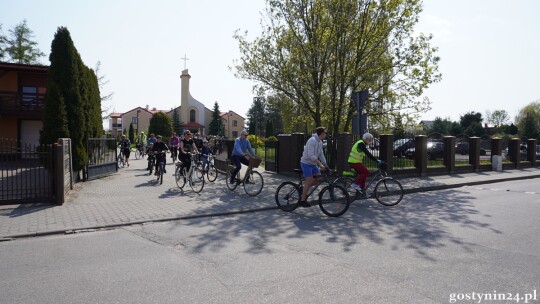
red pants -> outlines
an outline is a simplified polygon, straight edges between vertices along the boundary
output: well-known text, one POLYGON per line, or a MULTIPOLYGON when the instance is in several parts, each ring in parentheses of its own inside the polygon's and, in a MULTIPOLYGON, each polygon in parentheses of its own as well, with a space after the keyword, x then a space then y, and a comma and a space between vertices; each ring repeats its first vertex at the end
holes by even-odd
POLYGON ((358 175, 355 180, 355 183, 361 186, 362 189, 365 189, 365 186, 366 180, 370 173, 368 169, 361 163, 349 163, 350 167, 354 169, 358 174, 358 175))

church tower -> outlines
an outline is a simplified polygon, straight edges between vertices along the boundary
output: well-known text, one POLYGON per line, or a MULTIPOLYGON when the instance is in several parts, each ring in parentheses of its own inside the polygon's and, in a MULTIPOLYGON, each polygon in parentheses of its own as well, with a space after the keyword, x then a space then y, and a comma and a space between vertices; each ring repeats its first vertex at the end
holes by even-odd
POLYGON ((181 100, 180 119, 183 124, 185 124, 189 123, 189 99, 190 95, 189 90, 189 81, 191 77, 188 72, 188 69, 184 69, 186 70, 183 70, 180 78, 181 78, 181 100))

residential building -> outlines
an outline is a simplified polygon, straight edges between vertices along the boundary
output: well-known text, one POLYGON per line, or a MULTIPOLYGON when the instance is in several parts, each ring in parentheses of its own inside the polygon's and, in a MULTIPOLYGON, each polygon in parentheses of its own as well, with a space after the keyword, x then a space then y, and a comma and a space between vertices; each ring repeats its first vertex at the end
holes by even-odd
POLYGON ((39 132, 42 128, 43 124, 44 110, 44 99, 47 83, 48 66, 31 65, 0 62, 0 138, 5 138, 17 140, 26 144, 39 145, 39 132))

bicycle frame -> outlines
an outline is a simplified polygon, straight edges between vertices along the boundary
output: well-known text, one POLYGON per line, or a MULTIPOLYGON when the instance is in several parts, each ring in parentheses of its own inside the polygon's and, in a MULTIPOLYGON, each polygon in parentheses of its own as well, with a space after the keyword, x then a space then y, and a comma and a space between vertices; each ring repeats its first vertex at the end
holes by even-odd
MULTIPOLYGON (((313 186, 311 186, 311 188, 308 192, 307 197, 306 195, 306 200, 318 189, 320 185, 325 183, 329 185, 330 185, 334 182, 331 182, 329 178, 329 174, 324 171, 321 171, 321 176, 317 178, 317 182, 318 183, 313 186)), ((298 184, 301 188, 303 187, 303 183, 305 179, 301 173, 297 173, 299 174, 299 180, 298 184)))

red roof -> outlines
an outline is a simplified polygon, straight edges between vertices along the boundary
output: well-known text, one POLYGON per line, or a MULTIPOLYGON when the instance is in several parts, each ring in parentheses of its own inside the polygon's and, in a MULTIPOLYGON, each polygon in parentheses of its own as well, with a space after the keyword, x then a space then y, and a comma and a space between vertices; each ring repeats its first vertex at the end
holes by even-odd
POLYGON ((182 127, 187 128, 200 128, 204 129, 206 127, 198 123, 194 122, 190 122, 188 123, 183 125, 182 127))

